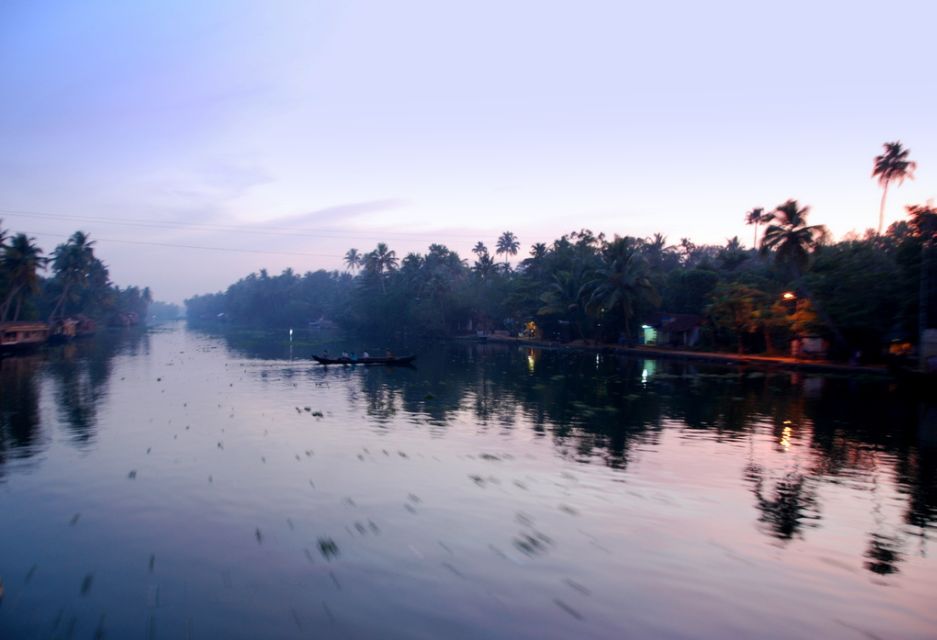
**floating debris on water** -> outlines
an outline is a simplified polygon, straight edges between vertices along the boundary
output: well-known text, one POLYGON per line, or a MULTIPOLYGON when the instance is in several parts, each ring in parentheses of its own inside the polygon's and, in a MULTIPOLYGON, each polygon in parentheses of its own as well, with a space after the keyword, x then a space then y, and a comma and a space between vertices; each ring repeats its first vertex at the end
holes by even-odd
POLYGON ((321 554, 326 560, 331 561, 332 558, 336 558, 340 554, 338 546, 332 538, 328 537, 319 537, 317 542, 321 554))
POLYGON ((79 513, 75 513, 71 519, 70 521, 70 525, 73 526, 77 524, 81 516, 81 514, 79 513))
POLYGON ((80 591, 80 595, 83 596, 87 595, 90 591, 92 587, 93 583, 93 574, 87 574, 83 579, 81 584, 80 591))
POLYGON ((452 573, 460 578, 465 579, 465 575, 449 562, 444 562, 440 563, 446 568, 452 572, 452 573))
POLYGON ((128 478, 131 479, 135 479, 137 476, 137 471, 135 470, 131 470, 128 474, 128 478))
POLYGON ((563 582, 571 588, 579 592, 584 595, 591 596, 591 591, 583 585, 569 578, 565 578, 563 582))
POLYGON ((548 545, 552 544, 551 538, 539 532, 533 532, 533 535, 523 532, 518 537, 513 540, 513 545, 526 554, 531 556, 543 553, 547 550, 548 545))
POLYGON ((554 599, 554 603, 560 608, 573 617, 578 620, 583 620, 583 616, 578 611, 559 599, 554 599))

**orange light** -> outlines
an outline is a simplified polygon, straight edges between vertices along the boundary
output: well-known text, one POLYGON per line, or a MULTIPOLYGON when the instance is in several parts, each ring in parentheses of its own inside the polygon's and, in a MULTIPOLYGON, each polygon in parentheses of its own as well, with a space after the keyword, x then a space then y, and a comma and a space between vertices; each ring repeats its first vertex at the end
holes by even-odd
POLYGON ((782 294, 782 298, 785 300, 792 300, 796 299, 796 294, 792 292, 789 291, 782 294))

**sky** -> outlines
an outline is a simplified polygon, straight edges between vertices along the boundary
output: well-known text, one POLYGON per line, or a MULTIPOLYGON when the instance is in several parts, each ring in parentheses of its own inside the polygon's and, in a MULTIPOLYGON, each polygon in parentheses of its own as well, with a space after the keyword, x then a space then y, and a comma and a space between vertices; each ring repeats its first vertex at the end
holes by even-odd
POLYGON ((583 227, 613 235, 665 234, 671 242, 721 243, 735 235, 751 246, 753 229, 744 225, 744 213, 757 205, 770 209, 792 197, 811 207, 810 222, 827 224, 835 237, 877 226, 881 189, 871 177, 872 162, 886 141, 901 140, 918 164, 916 179, 890 189, 886 223, 903 218, 905 205, 937 199, 937 76, 933 46, 937 2, 703 2, 407 0, 60 2, 0 1, 0 217, 5 228, 33 235, 48 253, 78 228, 90 233, 116 284, 151 286, 156 298, 177 303, 194 294, 217 291, 253 271, 340 269, 347 248, 367 251, 383 240, 401 256, 439 241, 466 257, 479 239, 492 247, 501 231, 512 230, 522 242, 520 260, 531 245, 583 227))

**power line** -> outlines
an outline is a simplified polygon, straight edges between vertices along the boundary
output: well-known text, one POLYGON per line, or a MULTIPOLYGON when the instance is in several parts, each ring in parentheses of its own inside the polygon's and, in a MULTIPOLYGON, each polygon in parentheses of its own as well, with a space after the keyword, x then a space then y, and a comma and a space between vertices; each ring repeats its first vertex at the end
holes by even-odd
MULTIPOLYGON (((431 239, 438 238, 438 234, 431 232, 397 232, 393 231, 383 232, 379 235, 366 235, 326 229, 290 229, 286 227, 268 227, 261 229, 247 229, 242 226, 205 223, 186 223, 151 220, 124 220, 100 216, 71 215, 58 213, 0 208, 0 214, 16 217, 36 218, 135 227, 192 230, 215 231, 256 235, 340 238, 381 241, 390 236, 405 238, 425 237, 431 239)), ((464 239, 477 239, 481 234, 445 234, 450 237, 464 239)))
MULTIPOLYGON (((309 257, 341 258, 344 256, 333 254, 321 254, 301 252, 274 251, 220 247, 142 241, 95 237, 94 241, 153 246, 172 248, 177 248, 226 252, 309 257)), ((47 236, 65 238, 70 238, 71 235, 32 231, 22 231, 28 235, 47 236)))

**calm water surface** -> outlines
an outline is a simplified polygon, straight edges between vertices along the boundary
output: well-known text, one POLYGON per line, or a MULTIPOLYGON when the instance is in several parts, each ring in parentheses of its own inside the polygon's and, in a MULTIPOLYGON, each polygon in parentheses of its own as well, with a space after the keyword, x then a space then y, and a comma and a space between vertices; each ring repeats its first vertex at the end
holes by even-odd
POLYGON ((922 403, 885 383, 490 345, 439 343, 419 347, 415 369, 322 368, 303 359, 282 340, 230 340, 177 326, 138 335, 112 334, 32 356, 0 359, 0 638, 732 638, 934 638, 937 634, 937 562, 934 558, 937 515, 937 435, 922 403))

